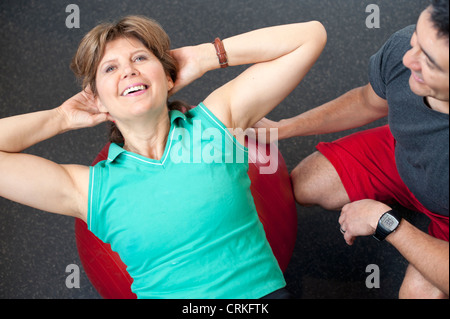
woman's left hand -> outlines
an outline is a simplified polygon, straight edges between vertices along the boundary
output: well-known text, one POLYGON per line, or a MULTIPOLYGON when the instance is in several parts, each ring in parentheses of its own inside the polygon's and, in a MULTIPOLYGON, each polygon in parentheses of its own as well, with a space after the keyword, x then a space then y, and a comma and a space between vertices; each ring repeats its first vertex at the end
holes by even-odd
POLYGON ((341 214, 339 219, 340 229, 343 234, 344 238, 348 245, 352 245, 358 236, 368 236, 374 234, 379 220, 383 214, 392 209, 383 203, 369 199, 363 199, 365 200, 356 201, 345 205, 342 209, 341 214))
POLYGON ((172 57, 177 60, 179 71, 178 69, 177 79, 175 83, 173 88, 169 91, 169 95, 172 95, 179 91, 191 83, 198 79, 206 72, 205 61, 202 61, 203 51, 208 48, 203 45, 199 45, 197 46, 188 46, 173 50, 171 52, 172 57))

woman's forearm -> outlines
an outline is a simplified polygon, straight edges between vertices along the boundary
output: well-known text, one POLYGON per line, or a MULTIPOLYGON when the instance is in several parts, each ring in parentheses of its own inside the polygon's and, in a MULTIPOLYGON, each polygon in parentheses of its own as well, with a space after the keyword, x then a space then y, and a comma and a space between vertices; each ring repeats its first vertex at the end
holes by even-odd
POLYGON ((0 119, 0 152, 17 153, 22 151, 33 145, 66 131, 94 126, 109 120, 113 120, 111 116, 107 113, 102 113, 98 110, 98 106, 91 90, 89 89, 80 92, 67 100, 57 108, 0 119))
MULTIPOLYGON (((325 46, 327 39, 326 30, 319 21, 307 22, 263 28, 228 38, 222 39, 228 60, 228 66, 248 65, 274 61, 291 54, 301 48, 305 48, 295 58, 289 60, 292 65, 291 70, 297 70, 295 78, 284 79, 287 83, 283 88, 295 86, 317 59, 325 46)), ((179 71, 176 83, 170 94, 175 93, 210 71, 221 68, 214 43, 204 43, 194 46, 189 46, 170 51, 179 64, 179 71)), ((273 79, 276 83, 279 79, 273 79)))
MULTIPOLYGON (((270 61, 290 53, 305 43, 313 39, 318 40, 322 39, 326 43, 326 32, 323 27, 319 22, 312 21, 312 22, 299 23, 265 28, 252 31, 228 38, 223 40, 224 47, 226 51, 228 59, 228 64, 231 66, 245 65, 270 61)), ((210 43, 206 43, 198 46, 200 54, 201 63, 200 64, 203 69, 203 73, 220 68, 219 62, 214 45, 210 43)))
POLYGON ((322 42, 325 46, 326 38, 326 32, 322 24, 316 21, 307 22, 269 27, 256 30, 228 38, 224 40, 224 46, 228 54, 229 65, 242 65, 270 61, 290 53, 308 42, 322 42))
POLYGON ((11 153, 17 153, 22 151, 33 145, 50 138, 65 131, 67 128, 62 114, 56 109, 42 111, 14 116, 6 118, 0 119, 0 151, 11 153))

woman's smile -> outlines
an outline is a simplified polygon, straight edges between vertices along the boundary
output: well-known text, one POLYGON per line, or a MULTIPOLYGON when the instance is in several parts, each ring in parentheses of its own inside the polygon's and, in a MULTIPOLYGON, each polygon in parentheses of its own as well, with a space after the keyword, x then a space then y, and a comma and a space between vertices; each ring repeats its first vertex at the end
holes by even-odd
POLYGON ((130 96, 131 97, 141 95, 145 93, 148 89, 149 86, 145 84, 139 83, 128 86, 122 93, 121 96, 126 97, 130 96))

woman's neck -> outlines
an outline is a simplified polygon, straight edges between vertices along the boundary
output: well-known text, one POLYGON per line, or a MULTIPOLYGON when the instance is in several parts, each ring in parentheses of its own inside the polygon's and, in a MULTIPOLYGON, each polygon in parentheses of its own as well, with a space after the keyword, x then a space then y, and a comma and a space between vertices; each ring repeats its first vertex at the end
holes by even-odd
POLYGON ((142 156, 156 160, 160 160, 164 153, 170 129, 170 121, 168 111, 162 112, 160 116, 156 118, 152 118, 151 122, 133 123, 132 129, 124 130, 123 134, 125 139, 124 149, 142 156))

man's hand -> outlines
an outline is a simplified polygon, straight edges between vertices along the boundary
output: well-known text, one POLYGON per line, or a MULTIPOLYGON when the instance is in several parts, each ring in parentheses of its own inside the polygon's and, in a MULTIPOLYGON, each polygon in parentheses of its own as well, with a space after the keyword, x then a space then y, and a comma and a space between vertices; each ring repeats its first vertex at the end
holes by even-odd
POLYGON ((368 236, 374 234, 379 220, 384 213, 388 212, 391 208, 383 203, 370 199, 366 199, 346 204, 342 209, 339 220, 340 228, 348 245, 352 245, 358 236, 368 236))
POLYGON ((255 130, 256 138, 259 142, 263 142, 268 144, 274 142, 283 138, 281 134, 281 129, 286 120, 282 120, 278 122, 270 120, 264 117, 253 126, 255 130), (271 129, 275 129, 278 130, 278 134, 271 133, 271 129))

